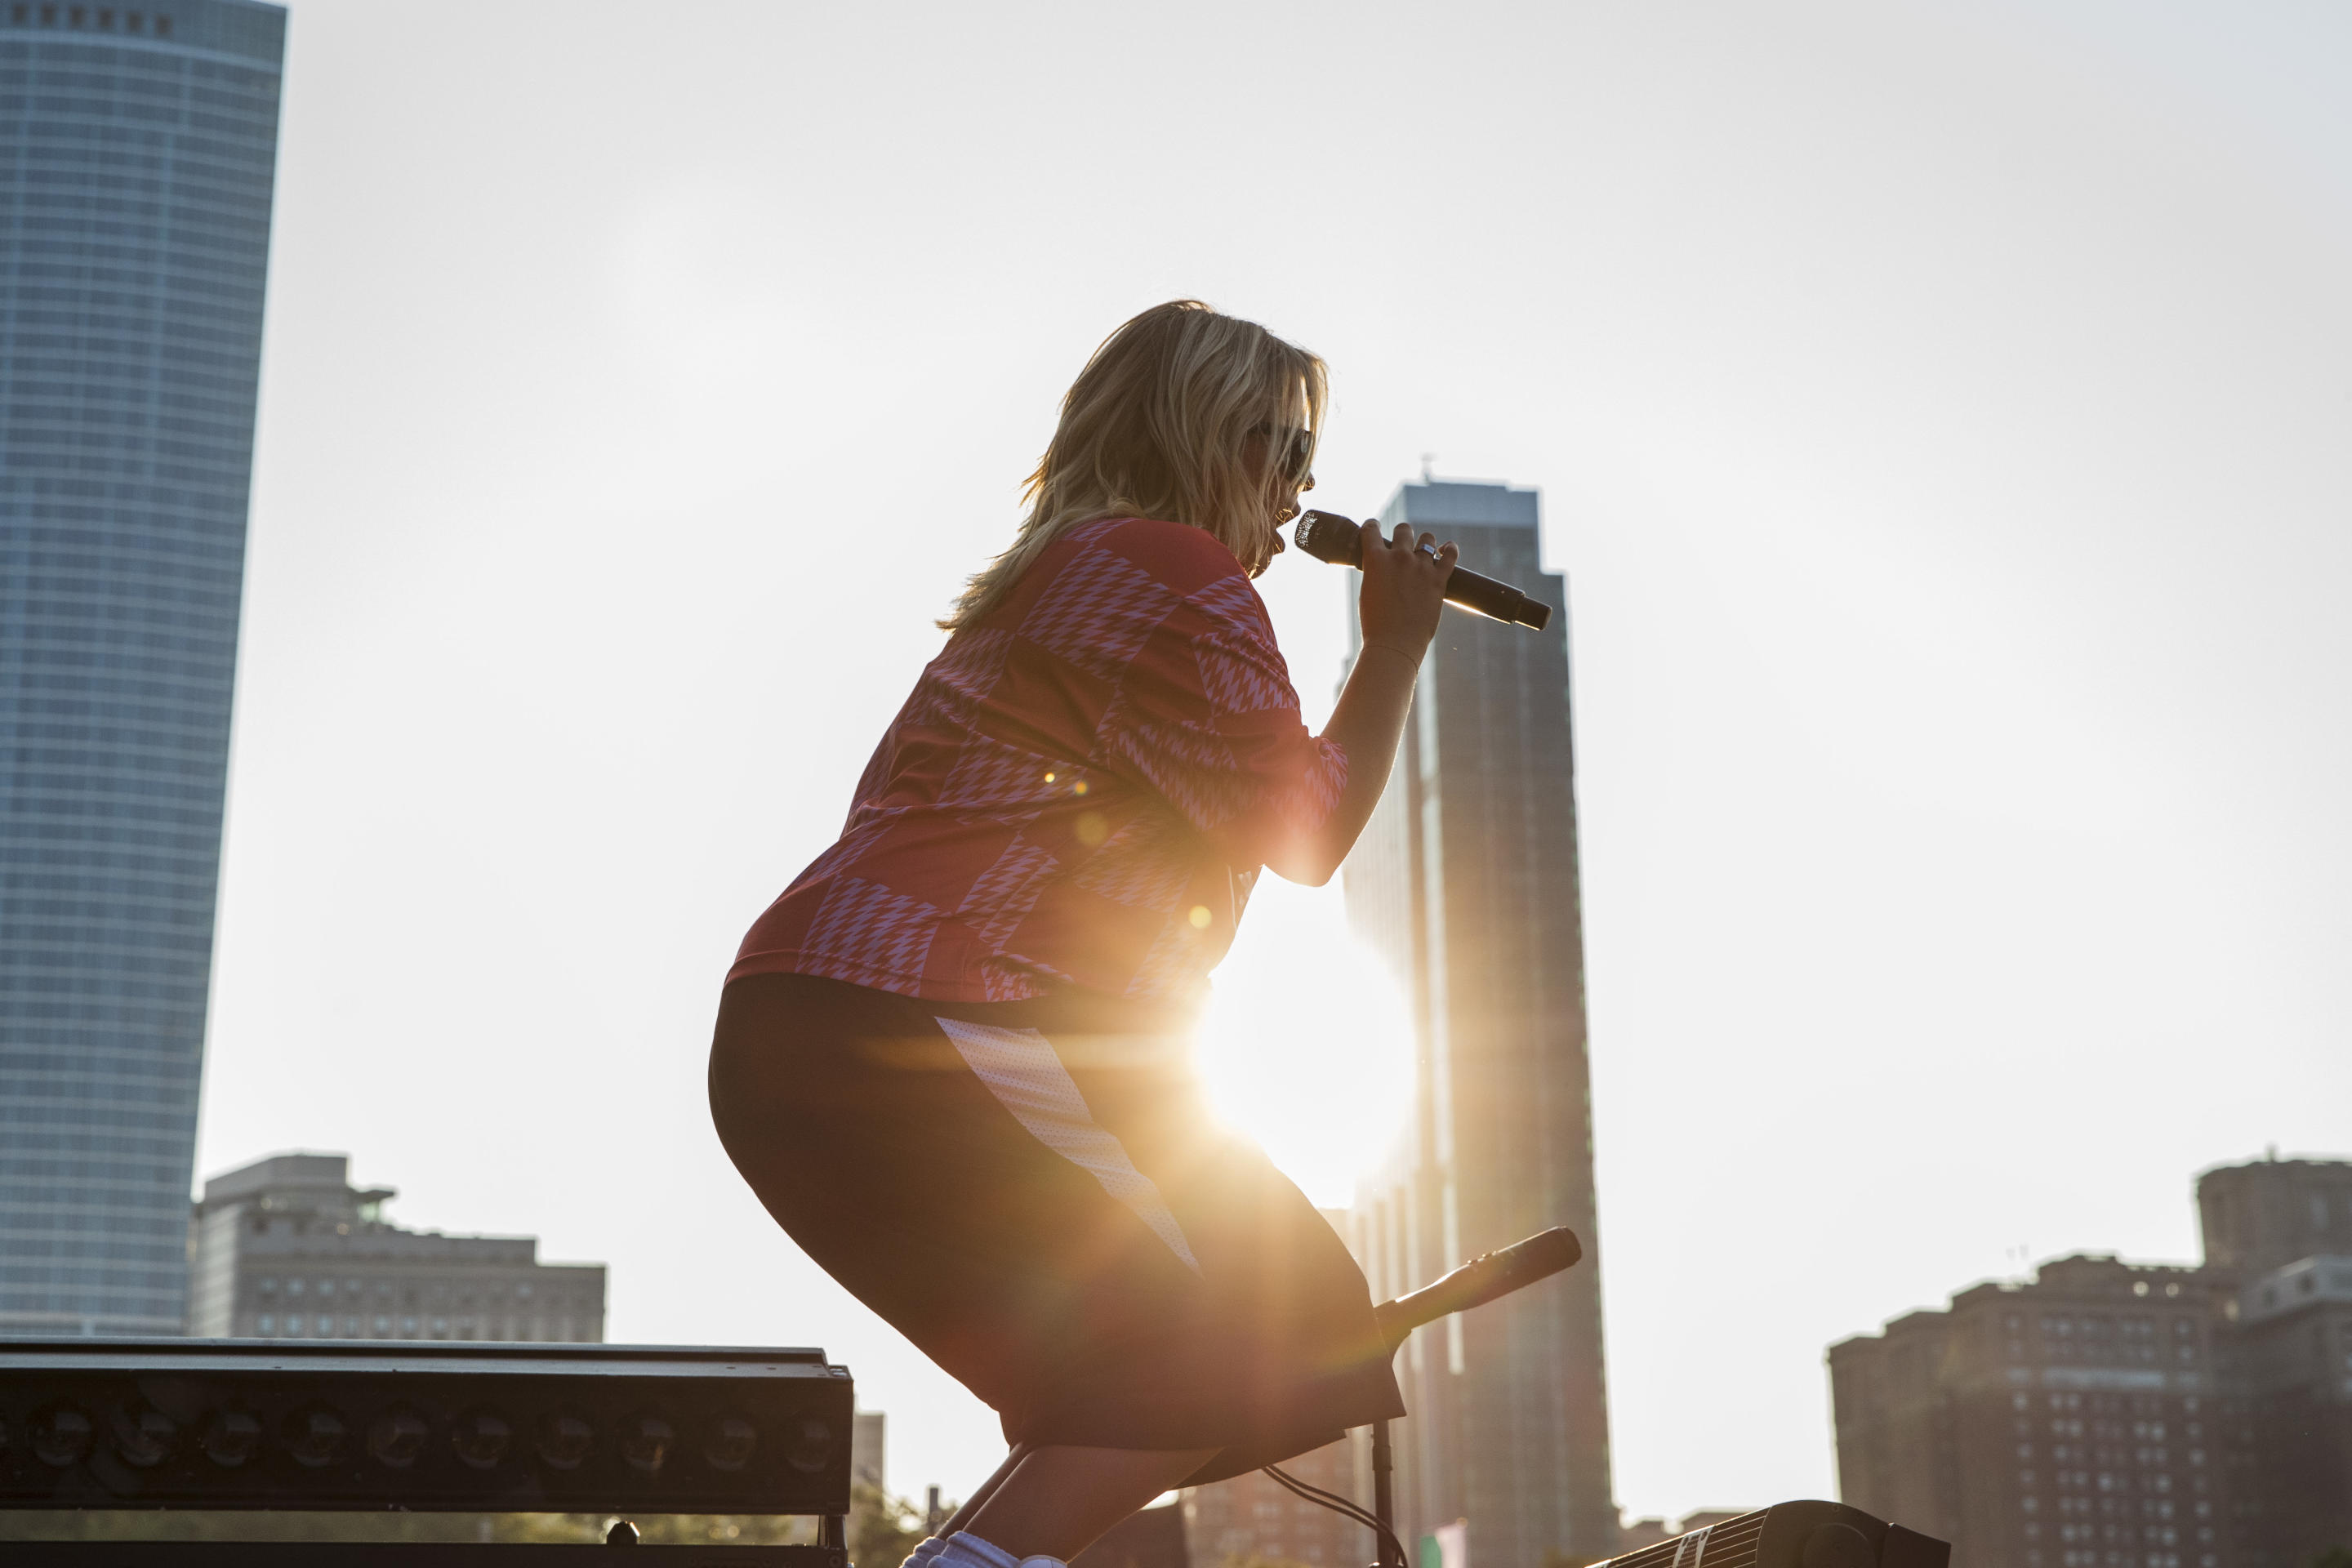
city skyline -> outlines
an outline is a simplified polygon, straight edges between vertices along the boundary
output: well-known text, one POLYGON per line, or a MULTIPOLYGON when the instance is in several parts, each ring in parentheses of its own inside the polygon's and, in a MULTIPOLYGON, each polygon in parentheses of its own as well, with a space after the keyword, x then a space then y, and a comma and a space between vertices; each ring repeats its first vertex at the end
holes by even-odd
MULTIPOLYGON (((2352 990, 2333 960, 2352 923, 2340 507, 2352 169, 2344 23, 2301 7, 1864 6, 1197 8, 1071 19, 1045 5, 887 17, 721 2, 667 8, 303 0, 292 28, 214 1015, 200 1134, 205 1168, 303 1142, 363 1152, 420 1226, 538 1231, 551 1254, 610 1258, 616 1338, 822 1343, 893 1412, 891 1469, 966 1489, 997 1458, 996 1423, 776 1239, 710 1142, 698 1080, 719 975, 744 924, 831 834, 876 731, 938 643, 927 620, 1004 540, 1058 395, 1102 332, 1154 300, 1197 294, 1326 354, 1336 389, 1314 502, 1368 513, 1403 475, 1513 479, 1546 491, 1549 570, 1571 570, 1604 1299, 1618 1498, 1643 1515, 1828 1490, 1833 1472, 1819 1347, 1973 1279, 2084 1247, 2189 1257, 2194 1220, 2171 1175, 2258 1152, 2350 1146, 2352 990), (1100 81, 1184 109, 1073 128, 1072 105, 1100 81), (2099 1107, 2032 1163, 1986 1156, 2035 1139, 2043 1105, 2099 1107), (1313 127, 1311 155, 1269 177, 1269 119, 1313 127), (1688 1287, 1706 1269, 1747 1283, 1753 1308, 1727 1317, 1688 1287)), ((1342 657, 1344 574, 1289 554, 1261 583, 1313 721, 1342 657)), ((1338 900, 1262 888, 1234 961, 1326 976, 1338 900)), ((1304 1096, 1271 1108, 1296 1124, 1349 1114, 1304 1096)))
POLYGON ((285 11, 244 0, 177 0, 165 10, 12 5, 0 17, 0 1332, 174 1333, 184 1316, 186 1219, 208 1008, 276 158, 285 11))

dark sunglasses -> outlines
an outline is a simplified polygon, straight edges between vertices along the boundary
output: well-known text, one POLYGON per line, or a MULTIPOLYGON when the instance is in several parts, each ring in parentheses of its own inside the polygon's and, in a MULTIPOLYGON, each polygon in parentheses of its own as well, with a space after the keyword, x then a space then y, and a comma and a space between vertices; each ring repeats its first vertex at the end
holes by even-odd
MULTIPOLYGON (((1292 487, 1302 490, 1313 488, 1313 479, 1310 467, 1313 451, 1312 432, 1302 428, 1289 432, 1288 448, 1282 460, 1282 475, 1292 487)), ((1263 423, 1252 428, 1251 435, 1273 441, 1278 434, 1272 425, 1263 423)))

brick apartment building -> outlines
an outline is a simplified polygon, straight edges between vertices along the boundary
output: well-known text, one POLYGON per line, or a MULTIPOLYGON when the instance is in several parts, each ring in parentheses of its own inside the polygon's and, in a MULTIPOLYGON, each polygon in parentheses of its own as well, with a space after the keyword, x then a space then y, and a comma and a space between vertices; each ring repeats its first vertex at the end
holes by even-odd
POLYGON ((2268 1161, 2207 1172, 2197 1189, 2207 1257, 2202 1266, 2145 1265, 2081 1255, 2044 1264, 2032 1281, 1979 1284, 1956 1295, 1946 1310, 1917 1311, 1830 1349, 1841 1493, 1846 1502, 1953 1542, 1955 1568, 2305 1568, 2328 1547, 2352 1544, 2352 1161, 2268 1161))
MULTIPOLYGON (((1375 1560, 1376 1549, 1371 1531, 1331 1510, 1300 1499, 1260 1473, 1254 1472, 1210 1486, 1186 1489, 1183 1500, 1185 1535, 1192 1568, 1217 1568, 1251 1560, 1304 1564, 1310 1568, 1360 1568, 1375 1560)), ((1359 1450, 1369 1445, 1354 1436, 1283 1463, 1282 1468, 1307 1483, 1370 1506, 1370 1484, 1359 1485, 1359 1450)))

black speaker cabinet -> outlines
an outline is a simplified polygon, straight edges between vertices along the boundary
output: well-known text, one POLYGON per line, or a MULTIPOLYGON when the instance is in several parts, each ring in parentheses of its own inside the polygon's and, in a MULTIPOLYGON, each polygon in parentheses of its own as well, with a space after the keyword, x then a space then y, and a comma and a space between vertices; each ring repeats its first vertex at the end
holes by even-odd
POLYGON ((1880 1520, 1852 1507, 1826 1501, 1791 1500, 1742 1515, 1617 1556, 1601 1568, 1949 1568, 1950 1544, 1880 1520))

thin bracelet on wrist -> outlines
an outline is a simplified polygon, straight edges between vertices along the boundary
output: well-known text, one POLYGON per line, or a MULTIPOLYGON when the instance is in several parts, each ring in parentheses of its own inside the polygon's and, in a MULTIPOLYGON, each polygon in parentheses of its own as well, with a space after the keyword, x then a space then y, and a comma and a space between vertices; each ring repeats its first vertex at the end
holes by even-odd
POLYGON ((1402 648, 1391 644, 1368 640, 1361 647, 1367 650, 1378 648, 1395 653, 1403 658, 1417 669, 1422 660, 1422 656, 1409 653, 1402 648))

